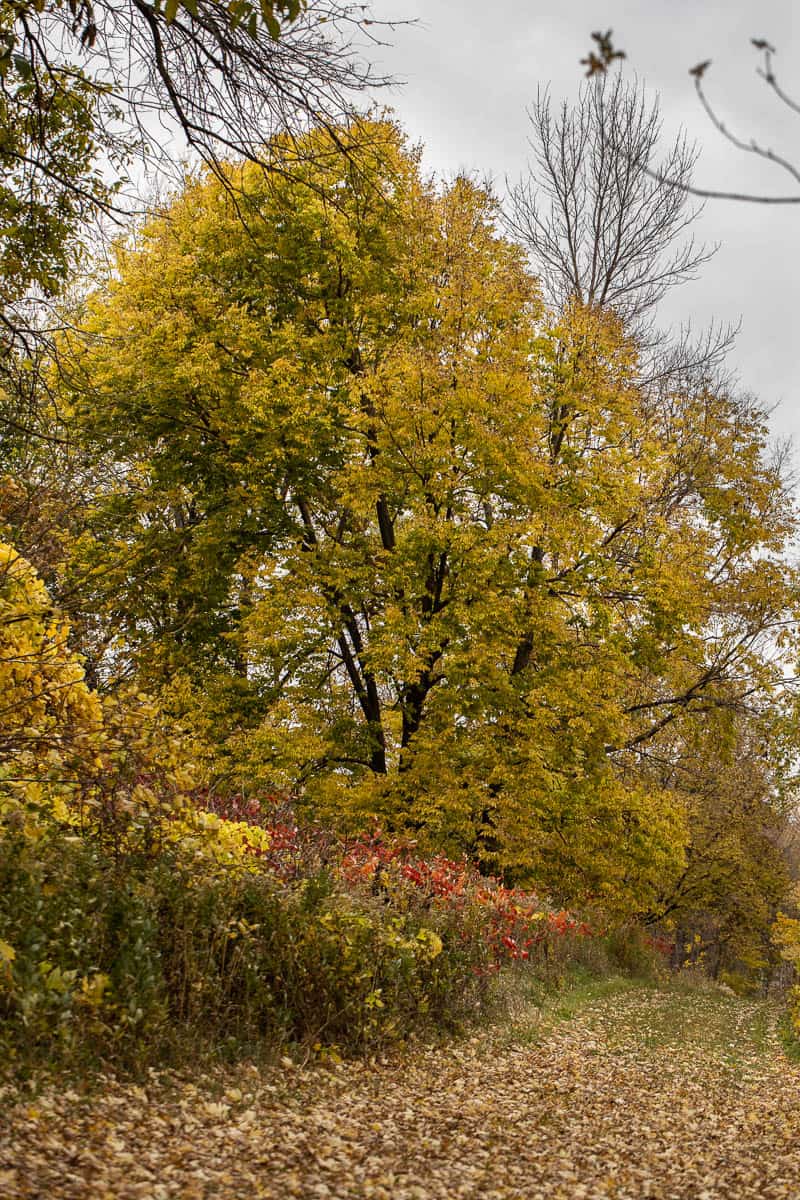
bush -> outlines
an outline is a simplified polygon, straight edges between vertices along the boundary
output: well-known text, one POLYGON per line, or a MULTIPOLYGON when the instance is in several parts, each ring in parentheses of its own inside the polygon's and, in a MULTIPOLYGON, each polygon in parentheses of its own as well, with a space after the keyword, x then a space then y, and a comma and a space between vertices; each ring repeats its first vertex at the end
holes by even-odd
POLYGON ((240 796, 219 797, 207 792, 195 793, 196 804, 225 821, 256 827, 268 834, 269 849, 256 851, 269 870, 283 880, 303 878, 326 863, 350 887, 381 895, 385 902, 405 906, 409 903, 449 911, 455 920, 468 909, 481 927, 494 971, 506 963, 530 961, 541 965, 553 956, 555 946, 592 936, 590 927, 566 910, 557 911, 534 893, 504 886, 497 878, 481 874, 476 865, 465 859, 454 861, 441 854, 421 858, 413 841, 384 837, 379 827, 350 839, 337 837, 329 828, 313 824, 297 826, 289 798, 273 795, 246 800, 240 796))
POLYGON ((639 979, 652 981, 663 975, 666 965, 667 943, 662 939, 651 936, 641 926, 628 924, 608 932, 603 940, 609 965, 612 970, 639 979))
MULTIPOLYGON (((772 928, 772 939, 782 958, 789 966, 793 983, 788 989, 786 999, 789 1038, 796 1049, 800 1044, 800 986, 797 981, 800 964, 800 917, 778 912, 772 928)), ((790 896, 791 909, 795 914, 800 910, 800 884, 796 884, 790 896)))
POLYGON ((180 1059, 183 1054, 252 1055, 285 1042, 303 1042, 328 1055, 371 1048, 421 1032, 449 1030, 483 1010, 495 990, 493 979, 505 963, 529 968, 545 978, 561 962, 595 942, 588 927, 567 912, 553 910, 531 893, 505 887, 465 861, 418 857, 413 844, 387 840, 377 830, 348 841, 315 824, 299 829, 287 803, 271 797, 263 803, 176 795, 153 775, 132 787, 123 804, 95 805, 91 822, 43 810, 36 826, 13 820, 0 827, 0 1043, 21 1066, 46 1059, 63 1062, 79 1057, 130 1067, 180 1059))
POLYGON ((202 872, 178 854, 112 860, 99 844, 54 828, 34 845, 21 836, 6 836, 0 858, 0 1005, 4 1050, 21 1064, 50 1059, 65 1061, 80 1056, 130 1067, 180 1058, 185 1048, 223 1054, 251 1053, 265 1044, 300 1041, 350 1052, 427 1029, 448 1029, 480 1009, 489 994, 489 955, 480 923, 468 908, 456 913, 405 898, 402 904, 351 889, 325 867, 306 878, 284 882, 266 873, 228 866, 202 872))

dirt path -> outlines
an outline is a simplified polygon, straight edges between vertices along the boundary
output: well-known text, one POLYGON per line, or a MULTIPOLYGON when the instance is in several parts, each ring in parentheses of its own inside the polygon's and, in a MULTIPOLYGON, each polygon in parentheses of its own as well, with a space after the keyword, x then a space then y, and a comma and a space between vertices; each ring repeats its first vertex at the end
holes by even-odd
POLYGON ((347 1064, 323 1071, 284 1065, 266 1075, 246 1068, 201 1088, 156 1080, 145 1089, 111 1084, 102 1098, 84 1099, 72 1092, 50 1093, 21 1103, 0 1095, 0 1197, 57 1200, 234 1200, 369 1197, 382 1200, 455 1200, 576 1200, 582 1198, 688 1200, 800 1197, 800 1067, 786 1061, 779 1049, 771 1009, 711 994, 687 994, 636 988, 589 1000, 572 1016, 544 1028, 528 1017, 511 1034, 496 1030, 443 1050, 426 1049, 396 1062, 347 1064))

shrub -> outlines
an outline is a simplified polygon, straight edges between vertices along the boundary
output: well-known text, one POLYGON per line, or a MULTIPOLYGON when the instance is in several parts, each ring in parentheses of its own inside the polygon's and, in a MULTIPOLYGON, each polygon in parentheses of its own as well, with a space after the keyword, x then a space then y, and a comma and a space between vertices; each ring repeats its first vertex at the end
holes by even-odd
POLYGON ((608 931, 603 939, 608 960, 611 969, 633 977, 645 980, 653 980, 664 973, 671 944, 664 939, 650 935, 641 926, 630 924, 608 931))
MULTIPOLYGON (((785 962, 790 964, 794 981, 787 994, 787 1014, 790 1036, 795 1043, 800 1043, 800 987, 797 982, 798 968, 800 961, 800 921, 798 917, 779 912, 773 925, 772 933, 773 941, 785 962)), ((796 884, 791 897, 793 910, 797 911, 800 906, 800 885, 796 884)))
POLYGON ((591 936, 590 926, 565 910, 557 910, 532 892, 505 887, 498 879, 481 874, 476 865, 465 859, 456 862, 443 855, 420 857, 412 840, 386 837, 378 827, 354 838, 339 838, 328 828, 315 824, 297 825, 289 798, 272 794, 247 799, 239 795, 220 797, 205 791, 194 794, 198 805, 234 824, 244 821, 267 832, 269 848, 255 851, 272 873, 282 880, 297 880, 326 865, 351 888, 383 897, 385 902, 403 907, 411 903, 450 913, 455 919, 469 909, 480 928, 491 959, 490 969, 498 970, 504 962, 542 962, 551 959, 556 945, 591 936))
POLYGON ((52 812, 34 828, 12 824, 0 829, 0 1004, 5 1019, 0 1039, 21 1065, 48 1058, 62 1062, 80 1056, 131 1066, 179 1059, 183 1052, 234 1055, 285 1042, 305 1042, 325 1053, 361 1050, 427 1030, 448 1030, 482 1010, 494 992, 493 979, 503 964, 529 965, 542 974, 572 946, 588 942, 589 929, 569 913, 554 910, 533 895, 483 876, 467 861, 419 857, 413 844, 390 841, 378 831, 344 840, 316 824, 298 828, 287 801, 221 801, 202 793, 192 802, 166 789, 162 803, 156 777, 127 788, 125 805, 95 806, 91 821, 52 812))
POLYGON ((490 991, 485 969, 490 959, 480 925, 467 908, 457 913, 419 903, 388 904, 380 897, 345 888, 343 881, 324 868, 305 878, 284 882, 266 872, 216 863, 213 870, 172 849, 149 857, 112 858, 99 843, 53 827, 34 844, 20 835, 6 836, 0 858, 0 1002, 5 1050, 22 1064, 45 1059, 68 1060, 80 1056, 131 1066, 178 1058, 186 1047, 231 1055, 288 1040, 355 1050, 432 1028, 450 1028, 479 1009, 490 991))

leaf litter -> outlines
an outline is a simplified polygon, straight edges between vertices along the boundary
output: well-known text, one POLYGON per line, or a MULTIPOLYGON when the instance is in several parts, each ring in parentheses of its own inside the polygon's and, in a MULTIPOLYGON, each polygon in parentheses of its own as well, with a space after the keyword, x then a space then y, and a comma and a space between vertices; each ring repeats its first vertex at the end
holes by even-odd
POLYGON ((6 1087, 0 1091, 0 1197, 7 1200, 274 1200, 285 1197, 388 1200, 642 1200, 776 1200, 800 1195, 800 1067, 784 1058, 776 1031, 777 1015, 762 1003, 725 999, 715 994, 637 988, 589 1002, 570 1021, 541 1023, 535 1015, 508 1031, 499 1026, 446 1046, 425 1046, 376 1060, 302 1066, 285 1057, 270 1070, 243 1065, 193 1081, 170 1074, 152 1074, 145 1087, 109 1078, 88 1094, 51 1085, 36 1093, 6 1087))

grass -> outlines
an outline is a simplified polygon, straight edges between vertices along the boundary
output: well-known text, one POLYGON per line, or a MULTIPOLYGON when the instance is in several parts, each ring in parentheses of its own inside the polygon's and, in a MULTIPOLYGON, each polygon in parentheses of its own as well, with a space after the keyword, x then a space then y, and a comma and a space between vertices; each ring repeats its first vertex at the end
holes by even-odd
POLYGON ((580 968, 545 987, 541 981, 526 981, 524 977, 513 982, 506 1003, 507 1018, 503 1028, 502 1044, 536 1045, 543 1042, 560 1023, 580 1020, 589 1040, 595 1038, 613 1055, 656 1056, 663 1060, 684 1056, 689 1046, 696 1055, 716 1064, 721 1071, 736 1074, 783 1049, 793 1061, 800 1061, 800 1048, 781 1033, 780 1005, 763 999, 743 999, 725 994, 708 981, 680 976, 663 979, 643 979, 616 974, 598 977, 580 968))
POLYGON ((735 1070, 775 1050, 778 1007, 762 1000, 744 1000, 720 994, 716 989, 687 989, 679 979, 652 990, 648 1003, 638 1005, 620 1019, 620 1013, 599 1010, 596 1021, 612 1047, 633 1047, 665 1054, 682 1052, 688 1044, 696 1047, 696 1052, 718 1062, 721 1067, 735 1070))
POLYGON ((800 1062, 800 1042, 796 1031, 793 1027, 788 1014, 784 1013, 781 1017, 778 1024, 778 1034, 783 1052, 789 1061, 796 1064, 800 1062))
POLYGON ((570 1020, 588 1006, 600 1001, 637 989, 648 988, 652 986, 649 982, 619 975, 596 979, 584 977, 580 973, 572 978, 563 992, 554 994, 544 1006, 544 1011, 557 1020, 570 1020))
POLYGON ((581 967, 574 967, 558 978, 547 980, 520 972, 508 975, 500 1004, 503 1045, 522 1044, 537 1044, 544 1040, 555 1024, 572 1019, 589 1007, 605 999, 650 986, 646 982, 618 974, 599 977, 581 967))

